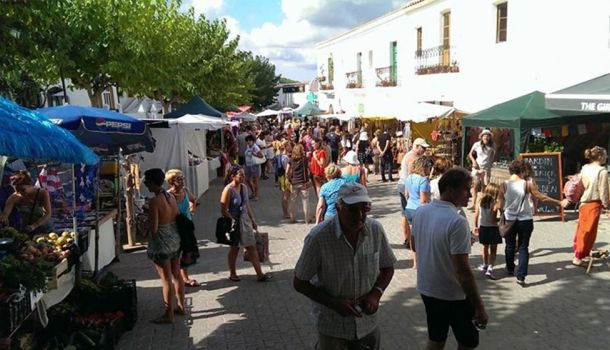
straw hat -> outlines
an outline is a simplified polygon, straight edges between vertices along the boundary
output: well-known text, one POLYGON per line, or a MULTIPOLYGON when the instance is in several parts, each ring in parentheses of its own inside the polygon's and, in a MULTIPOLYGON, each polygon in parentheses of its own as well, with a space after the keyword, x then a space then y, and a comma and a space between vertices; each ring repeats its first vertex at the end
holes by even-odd
POLYGON ((352 150, 349 150, 342 159, 345 162, 351 165, 359 165, 360 163, 356 152, 352 150))
POLYGON ((488 135, 491 137, 493 137, 493 136, 492 132, 488 129, 484 129, 479 135, 479 139, 480 139, 485 135, 487 134, 488 135))

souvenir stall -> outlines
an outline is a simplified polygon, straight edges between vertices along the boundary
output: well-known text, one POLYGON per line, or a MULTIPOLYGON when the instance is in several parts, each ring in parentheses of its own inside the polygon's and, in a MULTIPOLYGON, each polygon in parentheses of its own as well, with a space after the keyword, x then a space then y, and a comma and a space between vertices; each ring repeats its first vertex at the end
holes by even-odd
MULTIPOLYGON (((82 142, 103 157, 96 167, 78 167, 75 171, 78 212, 78 217, 83 235, 88 231, 89 240, 88 244, 89 248, 83 258, 83 269, 96 273, 111 263, 118 254, 121 240, 122 222, 124 217, 133 215, 124 212, 120 164, 122 156, 142 152, 153 152, 155 143, 150 130, 144 122, 129 116, 100 108, 64 105, 56 107, 44 108, 37 111, 56 124, 70 131, 82 142)), ((126 232, 131 235, 128 241, 133 241, 134 232, 126 232)))
MULTIPOLYGON (((73 288, 75 279, 75 267, 79 262, 79 256, 76 244, 78 238, 73 231, 58 234, 43 231, 43 226, 38 227, 39 232, 29 230, 37 228, 36 221, 27 222, 33 218, 34 209, 28 213, 24 211, 20 218, 2 214, 0 233, 0 348, 10 348, 11 340, 21 327, 22 323, 34 314, 39 315, 40 319, 45 319, 47 309, 63 300, 73 288)), ((97 156, 68 132, 56 126, 39 114, 21 107, 0 97, 0 121, 4 127, 0 129, 0 151, 3 176, 7 176, 4 167, 8 160, 12 170, 26 170, 37 162, 57 161, 71 163, 97 164, 98 160, 97 156)), ((18 185, 24 196, 28 195, 29 189, 36 188, 27 181, 26 171, 12 174, 11 182, 18 185)), ((40 195, 40 190, 36 190, 36 196, 40 195)), ((35 198, 33 209, 38 202, 35 198)), ((47 215, 45 206, 43 213, 47 215)))

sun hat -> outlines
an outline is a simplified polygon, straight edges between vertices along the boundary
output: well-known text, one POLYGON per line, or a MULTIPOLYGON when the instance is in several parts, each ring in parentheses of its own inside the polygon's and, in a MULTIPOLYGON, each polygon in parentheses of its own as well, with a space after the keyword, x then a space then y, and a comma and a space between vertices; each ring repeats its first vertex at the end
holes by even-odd
POLYGON ((358 183, 345 183, 338 189, 337 199, 343 201, 344 203, 349 205, 363 202, 368 203, 372 202, 367 190, 364 186, 358 183))
POLYGON ((357 154, 355 151, 351 150, 347 152, 342 159, 342 160, 351 165, 359 165, 360 163, 358 159, 357 154))
POLYGON ((488 129, 484 129, 484 131, 483 129, 479 135, 479 138, 482 138, 484 134, 485 136, 486 134, 492 136, 493 136, 492 132, 488 129))
POLYGON ((413 143, 413 147, 417 147, 415 146, 419 145, 424 148, 427 148, 431 146, 424 140, 426 139, 420 138, 416 138, 413 143))
POLYGON ((368 135, 366 131, 362 131, 359 136, 359 141, 367 141, 369 140, 368 135))

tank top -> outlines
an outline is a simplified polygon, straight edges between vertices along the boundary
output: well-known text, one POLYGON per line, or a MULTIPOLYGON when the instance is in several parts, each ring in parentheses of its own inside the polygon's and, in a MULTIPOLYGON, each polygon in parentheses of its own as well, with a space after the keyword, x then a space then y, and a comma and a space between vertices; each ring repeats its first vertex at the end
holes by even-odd
POLYGON ((529 193, 525 193, 525 188, 526 180, 519 180, 514 182, 508 181, 505 182, 506 190, 505 194, 504 213, 506 220, 529 220, 533 219, 532 213, 532 209, 529 202, 525 196, 529 196, 529 193))
POLYGON ((192 216, 190 210, 190 202, 188 193, 185 188, 184 190, 183 188, 184 196, 183 200, 179 203, 178 202, 178 207, 179 213, 183 214, 184 215, 188 218, 192 220, 192 216))
POLYGON ((241 188, 241 192, 237 189, 235 187, 231 187, 229 206, 228 210, 230 214, 234 217, 238 217, 243 214, 247 214, 248 194, 246 187, 242 183, 241 188))
POLYGON ((496 217, 493 214, 491 208, 485 208, 481 206, 479 208, 479 226, 490 227, 497 227, 498 225, 496 219, 495 221, 496 217))
POLYGON ((290 180, 292 184, 297 185, 303 184, 307 182, 307 169, 306 158, 303 157, 298 160, 290 160, 290 166, 292 170, 292 175, 290 180))

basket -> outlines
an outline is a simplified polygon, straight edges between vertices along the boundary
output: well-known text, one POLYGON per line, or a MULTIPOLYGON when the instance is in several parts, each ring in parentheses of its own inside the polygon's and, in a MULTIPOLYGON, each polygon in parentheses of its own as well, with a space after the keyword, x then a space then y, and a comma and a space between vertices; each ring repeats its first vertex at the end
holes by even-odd
POLYGON ((31 314, 32 310, 30 302, 30 295, 22 286, 22 289, 10 295, 3 297, 0 301, 0 335, 5 337, 9 335, 20 326, 23 321, 31 314))

